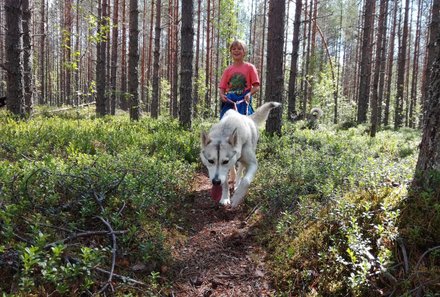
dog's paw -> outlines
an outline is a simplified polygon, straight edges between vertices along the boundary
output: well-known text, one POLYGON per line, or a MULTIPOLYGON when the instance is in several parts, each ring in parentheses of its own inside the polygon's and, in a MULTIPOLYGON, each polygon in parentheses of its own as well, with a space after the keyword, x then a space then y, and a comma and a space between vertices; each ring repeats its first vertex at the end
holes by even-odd
POLYGON ((222 199, 218 202, 222 205, 227 206, 231 204, 231 202, 229 198, 225 199, 222 199))

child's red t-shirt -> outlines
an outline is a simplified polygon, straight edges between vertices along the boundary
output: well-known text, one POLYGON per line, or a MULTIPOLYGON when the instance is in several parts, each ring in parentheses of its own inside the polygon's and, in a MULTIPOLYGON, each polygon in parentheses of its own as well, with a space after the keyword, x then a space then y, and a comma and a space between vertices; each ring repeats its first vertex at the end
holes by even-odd
POLYGON ((219 88, 224 89, 226 93, 233 93, 238 95, 242 95, 247 91, 251 90, 252 85, 259 85, 260 83, 258 75, 256 68, 252 63, 245 62, 238 66, 233 64, 226 68, 222 76, 219 86, 219 88))

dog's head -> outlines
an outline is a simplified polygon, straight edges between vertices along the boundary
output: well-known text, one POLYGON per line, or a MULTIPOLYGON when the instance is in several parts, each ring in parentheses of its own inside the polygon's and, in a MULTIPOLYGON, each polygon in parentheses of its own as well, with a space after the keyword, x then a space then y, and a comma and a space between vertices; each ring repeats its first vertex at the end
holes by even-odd
POLYGON ((220 139, 212 138, 206 132, 202 132, 201 137, 201 151, 200 155, 203 163, 208 169, 210 181, 211 181, 213 186, 219 186, 224 184, 227 180, 229 171, 236 163, 239 157, 237 147, 237 131, 235 130, 231 135, 220 139))

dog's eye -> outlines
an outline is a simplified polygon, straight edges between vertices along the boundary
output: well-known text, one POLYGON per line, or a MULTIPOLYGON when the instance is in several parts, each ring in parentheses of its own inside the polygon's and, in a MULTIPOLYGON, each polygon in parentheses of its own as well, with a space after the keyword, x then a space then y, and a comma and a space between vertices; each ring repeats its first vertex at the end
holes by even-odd
POLYGON ((228 164, 229 160, 226 160, 221 163, 224 165, 228 164))
POLYGON ((210 164, 214 164, 214 160, 213 159, 209 159, 208 161, 210 164))

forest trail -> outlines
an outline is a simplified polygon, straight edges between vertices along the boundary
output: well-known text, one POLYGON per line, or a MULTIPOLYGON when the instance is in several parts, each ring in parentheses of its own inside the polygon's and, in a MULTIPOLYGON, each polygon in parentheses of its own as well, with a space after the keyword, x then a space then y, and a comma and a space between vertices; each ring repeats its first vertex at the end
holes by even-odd
POLYGON ((268 296, 273 295, 268 275, 265 268, 265 252, 256 241, 254 227, 246 220, 249 215, 242 207, 233 211, 213 202, 210 197, 210 183, 208 178, 200 172, 194 180, 192 203, 185 219, 190 223, 187 232, 189 237, 182 245, 176 246, 173 250, 174 265, 171 269, 173 289, 173 295, 178 297, 215 296, 268 296))

